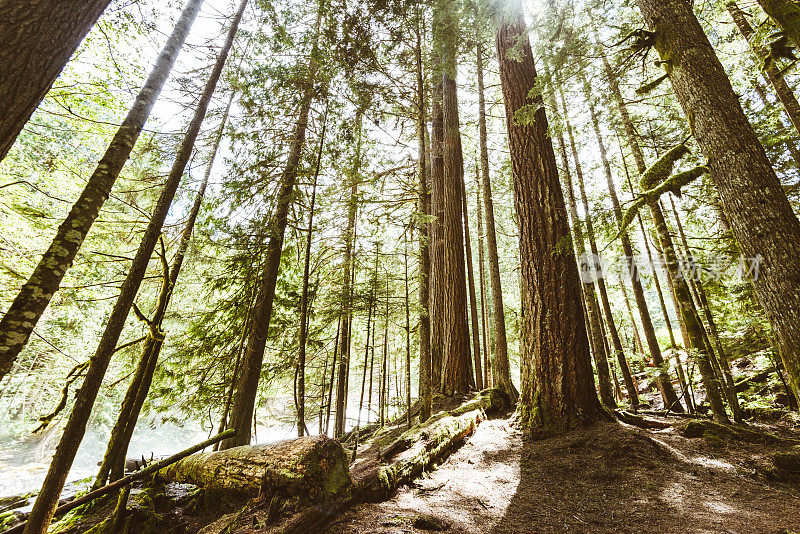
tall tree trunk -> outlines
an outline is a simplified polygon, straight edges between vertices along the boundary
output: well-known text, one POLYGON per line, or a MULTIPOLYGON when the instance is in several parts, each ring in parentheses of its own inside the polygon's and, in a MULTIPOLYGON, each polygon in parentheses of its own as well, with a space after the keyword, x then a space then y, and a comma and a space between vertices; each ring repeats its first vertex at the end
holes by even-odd
POLYGON ((208 106, 226 61, 248 0, 242 0, 229 29, 226 40, 204 89, 151 218, 106 326, 95 355, 92 359, 83 384, 76 396, 74 407, 65 427, 41 490, 37 498, 25 528, 25 534, 45 534, 58 502, 59 497, 85 431, 95 401, 111 358, 146 270, 180 181, 190 158, 208 106))
POLYGON ((527 428, 539 432, 560 432, 601 419, 603 411, 595 390, 586 329, 580 304, 580 279, 570 239, 566 208, 559 182, 555 156, 548 131, 548 122, 540 95, 528 98, 536 84, 536 72, 520 1, 515 0, 506 4, 504 12, 499 13, 496 40, 506 117, 520 231, 520 254, 527 297, 525 301, 525 328, 532 330, 533 344, 525 344, 526 353, 521 355, 532 376, 521 395, 522 416, 527 428), (532 121, 517 121, 515 114, 527 106, 535 110, 532 121))
MULTIPOLYGON (((765 70, 766 75, 784 109, 787 116, 795 129, 796 133, 800 134, 800 104, 776 64, 772 61, 765 70)), ((755 55, 762 61, 769 52, 762 49, 757 49, 751 40, 755 32, 753 28, 748 21, 746 13, 739 7, 735 1, 731 0, 726 3, 726 7, 740 32, 744 38, 751 46, 755 55)), ((800 166, 800 160, 796 163, 800 166)))
POLYGON ((265 266, 258 285, 258 294, 253 312, 253 321, 236 389, 229 427, 236 430, 236 435, 222 442, 220 450, 250 444, 251 428, 265 348, 275 293, 285 230, 288 222, 288 213, 294 198, 294 190, 305 140, 309 114, 314 95, 314 87, 317 77, 318 65, 316 59, 324 0, 319 0, 314 40, 312 46, 307 77, 302 90, 297 120, 293 134, 288 157, 279 183, 276 207, 269 225, 269 239, 267 247, 265 266))
MULTIPOLYGON (((689 412, 694 413, 695 411, 693 396, 691 393, 691 386, 685 374, 682 361, 681 362, 668 311, 661 287, 657 270, 654 263, 650 248, 648 237, 640 215, 636 215, 642 235, 648 263, 650 266, 654 284, 669 337, 676 368, 684 398, 689 412)), ((620 143, 620 153, 627 183, 631 194, 635 195, 628 169, 627 161, 620 143)))
POLYGON ((430 252, 429 303, 431 366, 431 386, 434 391, 441 391, 443 361, 443 334, 444 278, 444 267, 443 202, 444 174, 443 143, 444 130, 442 106, 442 94, 441 71, 433 68, 432 106, 431 166, 430 181, 430 252))
POLYGON ((470 363, 469 332, 467 320, 467 290, 464 251, 464 236, 462 224, 463 193, 462 188, 464 168, 461 142, 456 82, 458 23, 452 6, 443 0, 438 0, 435 5, 434 37, 441 50, 442 71, 443 175, 441 206, 441 223, 443 239, 442 254, 443 282, 442 339, 443 351, 442 392, 446 394, 469 392, 470 388, 470 363))
POLYGON ((323 124, 318 148, 316 165, 312 189, 311 203, 309 209, 309 218, 305 249, 305 256, 301 298, 299 346, 298 363, 298 381, 297 394, 298 398, 297 413, 297 422, 298 438, 308 434, 305 421, 305 382, 306 360, 306 348, 308 331, 309 309, 308 296, 312 238, 317 185, 321 164, 327 126, 327 103, 323 119, 323 124))
POLYGON ((488 313, 486 292, 487 288, 484 269, 484 250, 483 243, 482 212, 481 191, 480 176, 476 175, 476 182, 477 212, 478 236, 479 268, 480 300, 481 304, 481 326, 483 345, 483 381, 484 387, 490 387, 490 348, 488 330, 488 313))
POLYGON ((494 208, 489 170, 488 141, 483 68, 483 42, 477 35, 476 45, 479 118, 479 137, 480 155, 487 251, 492 302, 494 353, 493 358, 489 357, 493 387, 500 387, 515 401, 519 394, 510 379, 510 367, 508 355, 506 325, 499 263, 499 259, 494 212, 494 208))
POLYGON ((670 233, 662 211, 657 202, 651 202, 649 206, 654 222, 665 264, 672 283, 680 314, 682 316, 691 347, 696 353, 695 357, 712 411, 715 420, 725 423, 729 422, 722 400, 718 380, 711 363, 709 354, 703 338, 702 324, 694 307, 690 290, 680 271, 680 267, 670 233))
POLYGON ((4 159, 18 135, 82 41, 109 4, 111 0, 0 0, 0 72, 4 73, 0 81, 0 162, 4 159))
MULTIPOLYGON (((722 377, 725 394, 732 412, 735 421, 740 422, 745 418, 739 403, 729 363, 720 338, 702 282, 698 276, 693 281, 693 285, 696 290, 697 302, 702 310, 707 322, 710 336, 713 340, 722 377)), ((679 213, 672 198, 670 197, 671 208, 676 221, 677 229, 683 245, 686 261, 691 271, 696 264, 680 219, 679 213)))
MULTIPOLYGON (((357 455, 360 433, 361 414, 363 407, 369 356, 371 323, 373 311, 375 304, 375 295, 373 291, 369 299, 365 341, 365 349, 364 364, 360 396, 355 435, 355 440, 353 449, 351 462, 355 461, 357 455)), ((377 273, 377 265, 378 257, 376 254, 376 265, 375 270, 377 273)))
POLYGON ((345 234, 345 245, 342 299, 343 326, 340 341, 340 358, 338 370, 334 437, 340 437, 345 432, 347 401, 346 403, 349 363, 350 341, 350 319, 352 312, 352 295, 351 278, 354 273, 353 262, 353 250, 355 238, 355 229, 358 204, 358 188, 360 180, 360 172, 363 130, 363 116, 365 109, 360 107, 356 117, 357 131, 356 152, 352 171, 350 177, 351 181, 350 196, 348 200, 348 222, 345 234))
POLYGON ((335 374, 337 367, 338 346, 338 341, 341 328, 341 317, 339 317, 337 321, 337 328, 334 340, 334 351, 332 359, 330 374, 330 379, 328 385, 327 401, 325 411, 326 409, 324 432, 326 436, 329 434, 333 389, 335 378, 335 374))
POLYGON ((182 234, 178 249, 171 266, 167 268, 165 252, 162 247, 161 257, 164 270, 164 279, 156 308, 150 321, 150 330, 144 344, 136 372, 123 400, 118 418, 112 431, 100 469, 92 489, 98 489, 107 483, 110 474, 111 482, 124 477, 124 465, 129 444, 136 426, 140 412, 148 395, 162 346, 165 334, 161 328, 171 297, 191 240, 195 223, 204 198, 213 165, 224 131, 234 96, 232 93, 215 137, 209 161, 182 234))
MULTIPOLYGON (((627 265, 635 299, 649 349, 651 354, 660 353, 660 349, 642 286, 635 255, 627 232, 623 231, 620 238, 627 265)), ((618 224, 622 223, 622 211, 613 178, 605 144, 600 128, 599 118, 593 103, 590 99, 591 89, 583 71, 581 71, 585 97, 589 105, 591 119, 598 146, 615 217, 618 224)), ((624 352, 620 352, 621 341, 617 332, 616 340, 612 329, 610 328, 615 348, 626 388, 634 406, 638 403, 638 395, 635 391, 631 396, 631 391, 634 386, 627 360, 624 359, 624 352)), ((603 303, 607 322, 609 326, 613 324, 613 317, 610 312, 610 306, 606 306, 607 296, 603 303)), ((624 280, 619 282, 624 285, 624 280)))
MULTIPOLYGON (((78 199, 58 229, 50 245, 0 321, 0 382, 10 370, 56 291, 75 257, 130 154, 175 62, 204 0, 190 0, 185 8, 128 113, 78 199)), ((0 160, 4 155, 19 131, 80 41, 109 2, 39 1, 22 1, 0 0, 0 73, 0 138, 0 160), (69 50, 62 50, 63 41, 54 38, 52 30, 76 32, 72 24, 84 24, 84 28, 69 50), (39 76, 48 76, 44 62, 61 62, 46 82, 39 76), (43 40, 32 49, 18 40, 25 38, 36 41, 43 40), (40 84, 44 85, 38 93, 34 87, 40 84)))
MULTIPOLYGON (((683 327, 684 340, 688 348, 694 348, 697 352, 696 358, 703 382, 715 418, 726 423, 728 420, 709 358, 702 339, 702 325, 693 307, 690 291, 685 281, 681 277, 673 243, 662 212, 657 202, 651 202, 648 206, 652 214, 669 281, 675 300, 675 305, 683 327)), ((602 58, 610 87, 623 123, 629 146, 633 154, 639 173, 643 174, 647 169, 637 136, 620 91, 619 86, 606 57, 601 51, 602 58)))
POLYGON ((475 385, 478 390, 483 390, 483 377, 481 361, 481 351, 480 336, 474 277, 472 258, 472 253, 469 228, 467 205, 466 188, 463 172, 461 186, 463 194, 463 213, 464 235, 466 250, 466 261, 468 280, 469 299, 470 305, 471 329, 473 344, 474 373, 475 381, 475 385))
MULTIPOLYGON (((409 288, 408 265, 408 240, 404 238, 404 269, 405 325, 406 349, 405 374, 406 381, 405 385, 406 401, 406 409, 407 427, 411 428, 412 424, 411 405, 411 336, 409 288)), ((414 228, 409 225, 409 229, 414 228)))
POLYGON ((762 8, 766 14, 770 16, 792 42, 794 46, 800 48, 800 6, 793 0, 758 0, 758 3, 762 8))
POLYGON ((421 8, 417 5, 416 10, 417 15, 415 56, 416 68, 416 94, 418 149, 418 206, 417 223, 419 240, 419 398, 421 402, 419 418, 422 423, 431 416, 432 389, 431 378, 431 326, 429 310, 429 283, 431 266, 427 217, 430 215, 428 178, 427 129, 425 90, 422 59, 422 35, 424 22, 421 8))
MULTIPOLYGON (((614 400, 613 391, 603 336, 604 332, 601 326, 600 309, 595 291, 595 285, 592 279, 592 273, 588 273, 588 279, 582 279, 583 302, 585 307, 585 317, 587 321, 587 329, 592 349, 598 381, 600 400, 609 407, 615 408, 617 404, 614 400)), ((577 208, 576 198, 574 194, 566 144, 562 133, 558 132, 557 137, 563 170, 563 182, 566 188, 569 211, 572 218, 573 241, 575 252, 581 259, 586 258, 586 249, 583 231, 577 208)), ((554 110, 565 112, 566 107, 561 90, 562 110, 557 110, 555 102, 554 89, 550 93, 552 100, 551 104, 554 110)), ((545 74, 549 79, 549 73, 545 70, 545 74)), ((571 127, 567 125, 567 130, 571 132, 571 127)), ((569 124, 565 115, 564 120, 569 124)))
MULTIPOLYGON (((745 115, 722 66, 688 3, 678 0, 637 0, 645 19, 657 34, 662 59, 669 59, 671 67, 670 78, 676 95, 691 123, 701 149, 708 159, 712 178, 718 189, 725 214, 742 253, 749 258, 759 258, 759 272, 751 277, 757 298, 766 312, 782 346, 781 353, 796 396, 800 395, 800 261, 795 246, 800 240, 800 224, 763 149, 745 115)), ((769 6, 773 19, 780 12, 787 35, 798 45, 800 8, 794 1, 760 0, 761 6, 769 6)))

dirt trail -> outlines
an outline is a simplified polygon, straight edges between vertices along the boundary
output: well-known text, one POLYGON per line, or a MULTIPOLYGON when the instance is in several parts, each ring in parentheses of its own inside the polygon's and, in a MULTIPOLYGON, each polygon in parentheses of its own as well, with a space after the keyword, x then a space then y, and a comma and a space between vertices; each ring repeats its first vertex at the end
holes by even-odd
POLYGON ((438 529, 453 533, 604 532, 779 533, 800 532, 800 492, 797 485, 771 483, 756 467, 767 453, 781 450, 752 444, 726 443, 684 438, 672 430, 650 432, 617 424, 606 424, 558 438, 529 442, 523 440, 521 434, 508 419, 494 419, 483 422, 462 448, 413 487, 402 488, 390 502, 357 505, 326 528, 327 534, 427 532, 438 529))

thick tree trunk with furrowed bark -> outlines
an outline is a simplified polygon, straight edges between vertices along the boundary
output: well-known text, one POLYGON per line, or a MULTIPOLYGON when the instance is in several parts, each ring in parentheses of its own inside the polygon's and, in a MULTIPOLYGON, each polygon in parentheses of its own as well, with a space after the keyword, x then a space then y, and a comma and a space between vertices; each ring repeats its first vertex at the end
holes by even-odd
POLYGON ((18 135, 80 44, 110 3, 110 0, 0 0, 0 70, 3 74, 0 80, 0 162, 4 159, 18 135))
MULTIPOLYGON (((676 96, 693 126, 693 131, 704 154, 708 159, 712 178, 718 189, 724 212, 743 255, 758 262, 758 273, 751 273, 756 295, 767 315, 781 346, 781 354, 796 396, 800 397, 800 257, 797 253, 797 244, 800 240, 800 224, 760 143, 747 119, 725 72, 689 4, 680 0, 637 0, 646 21, 656 34, 661 57, 671 62, 670 80, 676 96)), ((776 19, 794 42, 800 46, 799 30, 800 8, 796 3, 786 0, 760 0, 769 15, 776 19)))
POLYGON ((122 285, 119 297, 111 313, 107 325, 86 375, 83 385, 77 394, 73 410, 66 425, 25 530, 25 534, 43 534, 47 529, 86 428, 96 398, 125 322, 141 283, 179 184, 190 158, 205 115, 226 61, 248 0, 242 0, 228 31, 227 37, 204 89, 182 142, 130 269, 122 285))
MULTIPOLYGON (((5 314, 0 322, 0 382, 11 369, 17 357, 25 346, 37 322, 49 304, 90 230, 131 152, 177 58, 178 54, 201 7, 203 0, 190 0, 178 21, 127 115, 78 199, 58 229, 51 244, 5 314)), ((6 95, 14 99, 15 89, 4 87, 8 83, 18 83, 14 75, 18 67, 5 64, 28 56, 19 50, 5 47, 5 39, 10 38, 9 32, 32 28, 18 21, 20 27, 8 28, 5 23, 16 18, 27 19, 31 14, 22 15, 24 10, 45 9, 41 4, 55 4, 59 2, 27 2, 27 8, 7 6, 13 11, 7 12, 5 4, 24 3, 0 1, 0 73, 0 92, 3 96, 0 100, 0 160, 3 155, 3 138, 6 120, 11 120, 13 113, 9 109, 5 114, 3 108, 6 95)), ((52 25, 59 28, 85 14, 87 6, 103 4, 103 9, 108 2, 84 2, 80 9, 70 0, 56 10, 60 15, 52 25), (62 7, 69 7, 68 14, 61 13, 62 7)), ((53 37, 49 28, 32 31, 31 36, 47 36, 48 44, 53 37)), ((23 63, 19 67, 25 69, 31 66, 23 63)), ((39 54, 44 50, 37 50, 32 54, 39 54)))
POLYGON ((441 205, 442 256, 443 280, 442 327, 441 334, 443 367, 442 374, 442 392, 447 394, 468 392, 470 388, 470 364, 469 333, 467 319, 467 295, 462 218, 463 195, 462 188, 464 168, 461 142, 456 80, 457 54, 457 24, 453 7, 439 0, 434 7, 434 38, 441 50, 442 72, 443 175, 441 205))
POLYGON ((531 329, 532 344, 525 343, 524 365, 533 369, 529 380, 520 400, 523 419, 528 429, 537 432, 560 432, 601 419, 604 413, 595 391, 589 351, 589 344, 580 303, 580 277, 571 244, 566 208, 558 177, 556 162, 541 96, 529 98, 537 77, 520 1, 511 1, 498 16, 496 41, 505 109, 520 231, 520 253, 525 290, 525 329, 531 329), (521 123, 515 119, 515 113, 527 106, 533 106, 533 121, 521 123))

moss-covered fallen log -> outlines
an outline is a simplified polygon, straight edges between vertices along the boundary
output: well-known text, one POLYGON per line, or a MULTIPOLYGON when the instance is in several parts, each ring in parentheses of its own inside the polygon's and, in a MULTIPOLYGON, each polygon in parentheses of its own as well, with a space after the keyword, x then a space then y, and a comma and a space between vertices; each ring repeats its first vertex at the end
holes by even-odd
POLYGON ((313 503, 324 502, 351 485, 347 456, 338 441, 322 436, 301 438, 268 445, 242 446, 221 451, 198 454, 187 458, 160 471, 157 475, 164 481, 194 484, 212 492, 228 493, 243 496, 260 496, 267 497, 278 495, 284 498, 296 497, 302 501, 313 503))
POLYGON ((387 447, 365 447, 365 455, 353 467, 351 471, 354 487, 352 493, 346 493, 321 505, 306 509, 276 527, 275 531, 287 534, 312 532, 339 514, 348 507, 359 502, 377 502, 388 499, 399 487, 413 480, 457 448, 476 428, 488 413, 501 411, 510 405, 507 395, 499 389, 489 389, 482 392, 455 409, 438 413, 423 423, 416 425, 403 433, 387 447))

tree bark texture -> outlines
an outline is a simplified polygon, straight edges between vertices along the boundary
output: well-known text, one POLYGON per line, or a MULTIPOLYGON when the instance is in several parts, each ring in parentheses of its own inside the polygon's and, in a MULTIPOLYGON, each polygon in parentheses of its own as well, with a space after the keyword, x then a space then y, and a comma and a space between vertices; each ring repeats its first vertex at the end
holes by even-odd
POLYGON ((793 0, 758 0, 758 3, 767 15, 769 15, 793 43, 795 47, 800 48, 800 6, 793 0))
POLYGON ((528 96, 536 81, 536 72, 520 2, 515 1, 499 16, 496 39, 510 148, 520 230, 520 251, 522 274, 528 297, 525 302, 526 329, 532 329, 533 344, 525 344, 524 364, 533 368, 531 387, 522 393, 522 415, 529 429, 541 432, 558 432, 600 419, 603 411, 596 394, 590 360, 589 343, 580 302, 580 278, 571 243, 565 203, 560 186, 554 152, 548 132, 548 124, 541 96, 529 100, 528 96), (515 121, 515 113, 533 105, 533 121, 515 121))
POLYGON ((434 35, 441 48, 442 76, 443 175, 441 204, 442 258, 443 277, 442 342, 442 392, 446 394, 469 392, 470 388, 470 363, 469 330, 467 319, 467 290, 464 251, 464 235, 462 223, 463 191, 462 186, 464 174, 456 83, 457 47, 455 34, 457 23, 451 6, 440 0, 435 7, 435 16, 439 22, 434 27, 434 35))
POLYGON ((80 44, 109 4, 111 0, 0 0, 0 70, 3 74, 0 82, 0 162, 4 159, 18 135, 80 44))

